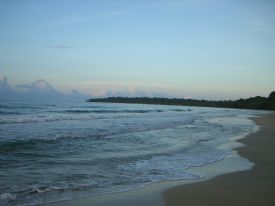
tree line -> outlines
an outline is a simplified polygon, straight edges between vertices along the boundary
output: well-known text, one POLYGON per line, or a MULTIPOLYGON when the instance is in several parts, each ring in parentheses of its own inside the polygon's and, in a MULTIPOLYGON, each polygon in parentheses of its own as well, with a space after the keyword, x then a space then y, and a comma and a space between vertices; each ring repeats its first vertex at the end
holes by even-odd
POLYGON ((154 98, 146 97, 117 97, 97 98, 92 98, 86 101, 89 102, 98 102, 121 103, 125 103, 144 104, 148 104, 171 105, 191 106, 214 107, 230 108, 251 109, 275 110, 275 91, 272 91, 268 97, 263 97, 259 96, 247 98, 248 99, 228 100, 221 101, 203 100, 190 99, 178 98, 162 98, 152 97, 154 98))

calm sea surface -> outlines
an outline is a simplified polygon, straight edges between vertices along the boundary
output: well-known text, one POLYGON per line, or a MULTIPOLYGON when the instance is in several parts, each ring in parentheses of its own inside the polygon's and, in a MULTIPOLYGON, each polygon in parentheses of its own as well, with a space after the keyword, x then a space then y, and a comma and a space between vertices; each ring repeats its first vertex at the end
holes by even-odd
POLYGON ((227 143, 237 136, 242 136, 255 131, 259 128, 247 117, 263 113, 258 111, 172 106, 96 103, 29 103, 4 101, 0 103, 0 205, 34 205, 68 199, 126 190, 137 188, 152 182, 176 179, 196 179, 202 176, 186 172, 187 168, 209 164, 224 158, 231 152, 230 148, 221 150, 221 146, 227 143))

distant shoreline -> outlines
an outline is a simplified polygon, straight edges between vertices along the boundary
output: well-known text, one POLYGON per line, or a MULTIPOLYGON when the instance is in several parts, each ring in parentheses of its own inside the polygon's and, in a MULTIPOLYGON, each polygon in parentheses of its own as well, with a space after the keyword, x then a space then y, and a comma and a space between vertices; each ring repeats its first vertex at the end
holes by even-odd
POLYGON ((216 101, 190 99, 168 98, 159 98, 153 97, 155 98, 145 97, 119 97, 97 98, 92 98, 87 100, 87 102, 93 102, 116 103, 120 103, 143 104, 164 105, 187 106, 191 106, 210 107, 223 108, 246 109, 269 110, 275 110, 275 92, 273 92, 267 97, 262 97, 258 96, 245 99, 234 100, 216 101))

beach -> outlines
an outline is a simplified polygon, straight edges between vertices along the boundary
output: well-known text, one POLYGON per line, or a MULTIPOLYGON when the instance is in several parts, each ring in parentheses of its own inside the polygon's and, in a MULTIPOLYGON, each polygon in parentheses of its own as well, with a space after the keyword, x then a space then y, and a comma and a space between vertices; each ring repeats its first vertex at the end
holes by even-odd
POLYGON ((206 178, 195 180, 187 180, 167 181, 155 183, 148 185, 143 188, 125 192, 115 193, 102 195, 95 197, 77 199, 50 204, 50 206, 63 206, 67 205, 71 206, 78 205, 84 206, 93 205, 99 206, 140 205, 157 206, 208 205, 262 205, 269 206, 274 205, 275 201, 274 193, 275 187, 275 157, 273 147, 275 143, 274 134, 275 136, 275 114, 273 113, 252 119, 262 128, 257 132, 249 135, 238 141, 245 145, 238 148, 235 154, 223 160, 205 166, 200 168, 190 168, 190 171, 205 174, 206 178), (239 164, 246 164, 245 158, 249 159, 255 165, 249 170, 245 169, 247 166, 240 168, 239 164), (235 167, 239 167, 242 171, 234 172, 235 167), (244 158, 236 156, 237 153, 244 158), (232 171, 229 170, 232 166, 232 171))
POLYGON ((186 205, 190 206, 209 205, 215 206, 216 205, 236 205, 244 206, 247 205, 251 206, 255 205, 271 206, 275 205, 275 198, 274 194, 275 188, 275 152, 274 148, 275 142, 275 114, 274 113, 257 118, 252 119, 261 127, 261 130, 248 136, 245 139, 239 140, 246 145, 238 149, 240 155, 247 158, 256 165, 250 170, 223 175, 207 181, 177 187, 169 190, 164 193, 165 201, 165 205, 170 206, 179 206, 186 205))

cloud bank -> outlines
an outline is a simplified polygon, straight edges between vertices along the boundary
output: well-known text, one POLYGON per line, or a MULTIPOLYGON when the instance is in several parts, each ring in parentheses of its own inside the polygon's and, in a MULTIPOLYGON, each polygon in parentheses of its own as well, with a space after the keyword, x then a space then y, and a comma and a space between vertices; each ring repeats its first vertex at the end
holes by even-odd
POLYGON ((8 80, 6 76, 0 74, 0 99, 2 99, 2 97, 10 98, 15 95, 15 90, 13 90, 13 88, 8 84, 8 80))
POLYGON ((7 77, 3 75, 0 75, 0 100, 21 100, 44 101, 83 101, 91 97, 92 96, 86 95, 81 93, 76 90, 71 90, 73 91, 69 94, 65 94, 57 90, 47 81, 43 79, 40 79, 36 81, 26 84, 14 86, 14 87, 9 84, 8 81, 7 77))
MULTIPOLYGON (((110 83, 106 82, 101 82, 100 85, 94 84, 86 85, 93 94, 87 95, 77 90, 73 90, 68 94, 59 91, 50 84, 47 80, 41 79, 25 84, 13 86, 8 83, 8 79, 5 75, 0 75, 0 100, 20 100, 24 101, 28 100, 33 101, 84 101, 90 98, 95 97, 119 97, 117 96, 126 97, 173 97, 167 94, 155 92, 143 91, 136 89, 136 85, 130 84, 122 84, 119 88, 110 83), (109 90, 110 87, 113 90, 109 90)), ((88 91, 86 87, 86 92, 88 91)))

